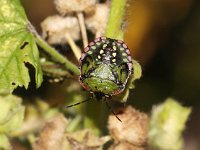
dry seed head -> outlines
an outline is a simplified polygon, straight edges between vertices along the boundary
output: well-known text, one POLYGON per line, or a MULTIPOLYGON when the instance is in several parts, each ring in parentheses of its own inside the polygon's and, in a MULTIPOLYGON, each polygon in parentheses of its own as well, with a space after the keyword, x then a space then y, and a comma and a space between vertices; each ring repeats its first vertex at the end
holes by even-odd
POLYGON ((48 43, 53 44, 57 44, 66 43, 67 41, 65 34, 69 34, 73 40, 77 40, 80 39, 80 30, 77 18, 75 17, 62 17, 58 15, 54 15, 47 18, 41 23, 42 33, 42 37, 47 40, 48 43))
POLYGON ((62 15, 71 14, 77 12, 83 12, 87 14, 92 12, 93 10, 94 12, 94 8, 97 0, 54 0, 54 2, 56 6, 57 11, 62 15))
POLYGON ((93 32, 94 33, 98 33, 99 35, 97 36, 101 36, 104 35, 104 34, 106 27, 109 15, 109 6, 106 2, 106 4, 97 4, 95 7, 95 11, 94 15, 93 15, 86 17, 86 24, 87 28, 93 32))
POLYGON ((61 114, 58 115, 51 119, 46 123, 45 124, 43 128, 40 132, 40 135, 38 139, 33 144, 33 150, 46 150, 51 149, 55 150, 57 149, 62 150, 66 149, 65 147, 66 143, 65 134, 65 130, 68 123, 68 120, 61 114))
POLYGON ((117 115, 122 121, 122 123, 121 123, 117 120, 115 116, 111 115, 109 117, 108 123, 108 127, 110 134, 115 141, 115 143, 122 142, 127 142, 132 144, 133 145, 138 146, 142 146, 146 145, 147 141, 148 125, 148 116, 144 113, 140 112, 129 106, 129 107, 121 109, 117 115))
POLYGON ((110 136, 105 136, 99 137, 93 134, 95 133, 91 132, 93 131, 89 129, 83 129, 85 130, 81 130, 74 132, 67 132, 66 134, 66 138, 68 142, 71 146, 71 149, 76 150, 80 149, 85 150, 90 150, 90 149, 94 150, 98 150, 102 149, 103 145, 109 141, 111 139, 110 136))

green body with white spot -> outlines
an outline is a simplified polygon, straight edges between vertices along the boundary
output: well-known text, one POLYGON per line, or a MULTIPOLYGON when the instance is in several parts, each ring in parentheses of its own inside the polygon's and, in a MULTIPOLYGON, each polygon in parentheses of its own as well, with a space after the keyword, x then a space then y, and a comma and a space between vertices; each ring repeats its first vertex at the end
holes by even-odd
POLYGON ((94 93, 99 94, 110 96, 119 94, 120 93, 124 90, 126 84, 129 77, 132 72, 132 61, 128 47, 125 45, 123 41, 117 40, 112 39, 104 37, 100 37, 100 38, 95 39, 95 41, 90 43, 85 49, 80 60, 80 71, 81 69, 80 81, 81 85, 87 90, 94 93))

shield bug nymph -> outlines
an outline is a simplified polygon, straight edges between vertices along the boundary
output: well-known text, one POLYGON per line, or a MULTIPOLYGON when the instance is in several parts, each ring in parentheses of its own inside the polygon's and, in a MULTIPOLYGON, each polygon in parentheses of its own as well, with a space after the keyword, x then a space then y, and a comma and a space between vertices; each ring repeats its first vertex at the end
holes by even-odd
MULTIPOLYGON (((111 96, 120 94, 124 90, 128 80, 133 71, 132 60, 131 55, 130 57, 130 52, 127 46, 123 41, 109 38, 105 37, 100 37, 91 42, 84 50, 80 59, 80 74, 79 81, 82 87, 93 94, 98 101, 104 97, 104 99, 110 110, 110 108, 106 100, 106 97, 111 97, 111 96)), ((87 100, 68 106, 69 108, 76 105, 89 100, 87 100)), ((121 121, 115 114, 113 111, 111 112, 121 121)))
POLYGON ((120 94, 124 89, 128 79, 132 72, 132 59, 130 55, 130 52, 127 46, 123 41, 119 40, 112 39, 104 37, 100 37, 98 38, 97 38, 86 47, 80 59, 80 84, 87 90, 93 93, 98 95, 106 96, 108 97, 114 95, 120 94))

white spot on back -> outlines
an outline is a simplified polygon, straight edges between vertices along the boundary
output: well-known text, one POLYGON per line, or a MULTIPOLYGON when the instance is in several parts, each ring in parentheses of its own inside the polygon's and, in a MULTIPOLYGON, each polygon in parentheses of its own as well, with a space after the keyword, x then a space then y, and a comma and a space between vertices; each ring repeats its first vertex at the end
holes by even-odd
POLYGON ((113 54, 112 52, 112 56, 115 57, 117 57, 115 56, 117 55, 115 51, 113 54))
POLYGON ((113 46, 113 49, 116 50, 117 49, 116 46, 113 46))
POLYGON ((115 61, 116 63, 116 59, 112 59, 113 64, 115 61))
POLYGON ((89 54, 90 54, 94 53, 91 51, 86 52, 89 54))
POLYGON ((96 45, 100 45, 100 42, 97 42, 96 45))
POLYGON ((94 46, 90 47, 93 49, 96 49, 96 47, 94 46))
POLYGON ((124 51, 125 49, 121 47, 120 50, 120 51, 124 51))
POLYGON ((122 55, 123 56, 127 56, 127 53, 123 52, 122 55))
POLYGON ((103 47, 104 48, 108 45, 106 44, 104 44, 103 47))
POLYGON ((105 51, 101 49, 100 52, 100 54, 103 54, 104 52, 105 51))

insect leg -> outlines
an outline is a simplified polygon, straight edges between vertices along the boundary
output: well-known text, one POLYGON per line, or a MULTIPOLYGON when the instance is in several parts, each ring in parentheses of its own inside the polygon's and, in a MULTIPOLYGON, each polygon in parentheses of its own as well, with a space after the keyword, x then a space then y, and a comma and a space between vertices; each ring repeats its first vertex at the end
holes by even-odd
POLYGON ((107 99, 105 97, 105 101, 108 108, 110 112, 112 112, 113 115, 121 122, 123 122, 121 120, 116 114, 108 103, 107 99))
POLYGON ((83 101, 70 105, 66 106, 66 108, 68 108, 78 105, 82 103, 84 103, 91 100, 92 99, 88 99, 83 101))

